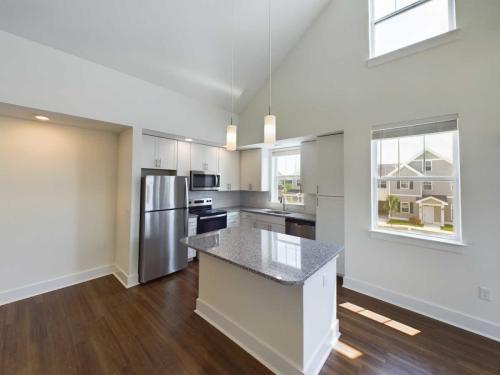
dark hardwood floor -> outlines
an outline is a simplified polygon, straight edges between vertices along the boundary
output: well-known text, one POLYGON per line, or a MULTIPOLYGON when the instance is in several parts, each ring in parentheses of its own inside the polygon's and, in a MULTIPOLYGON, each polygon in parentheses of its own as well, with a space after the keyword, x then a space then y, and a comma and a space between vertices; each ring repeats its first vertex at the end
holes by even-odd
MULTIPOLYGON (((0 374, 252 374, 266 374, 270 372, 234 343, 193 313, 197 291, 198 271, 196 264, 190 266, 187 270, 152 283, 125 290, 112 275, 0 307, 0 374)), ((341 341, 360 351, 362 355, 356 359, 350 359, 333 351, 323 369, 323 374, 500 374, 500 343, 495 342, 351 291, 339 288, 339 303, 348 301, 421 330, 418 336, 409 336, 343 308, 339 308, 341 341)))

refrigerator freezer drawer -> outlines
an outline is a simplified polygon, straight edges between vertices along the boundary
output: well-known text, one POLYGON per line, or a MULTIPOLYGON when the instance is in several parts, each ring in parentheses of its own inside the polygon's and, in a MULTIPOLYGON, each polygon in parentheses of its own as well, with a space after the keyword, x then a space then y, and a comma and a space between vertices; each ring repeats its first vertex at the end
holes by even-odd
POLYGON ((143 231, 140 248, 139 271, 139 281, 143 283, 182 269, 187 266, 187 247, 181 244, 180 240, 188 235, 188 216, 189 214, 187 209, 175 209, 169 210, 150 212, 145 213, 143 219, 143 231))

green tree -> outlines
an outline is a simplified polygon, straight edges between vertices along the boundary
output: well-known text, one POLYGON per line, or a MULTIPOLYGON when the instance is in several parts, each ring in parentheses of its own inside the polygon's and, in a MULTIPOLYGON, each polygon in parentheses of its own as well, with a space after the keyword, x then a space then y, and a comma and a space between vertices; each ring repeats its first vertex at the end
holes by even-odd
POLYGON ((392 195, 388 195, 385 202, 384 207, 387 210, 388 214, 388 220, 390 221, 392 218, 392 212, 396 210, 399 206, 400 200, 398 196, 392 195))

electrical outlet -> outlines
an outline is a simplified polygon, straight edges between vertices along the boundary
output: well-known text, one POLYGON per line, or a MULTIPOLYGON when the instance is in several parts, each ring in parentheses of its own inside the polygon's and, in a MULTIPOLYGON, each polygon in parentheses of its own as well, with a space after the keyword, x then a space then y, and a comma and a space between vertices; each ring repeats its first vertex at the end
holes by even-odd
POLYGON ((491 300, 491 290, 487 288, 483 287, 479 287, 479 299, 490 302, 491 300))

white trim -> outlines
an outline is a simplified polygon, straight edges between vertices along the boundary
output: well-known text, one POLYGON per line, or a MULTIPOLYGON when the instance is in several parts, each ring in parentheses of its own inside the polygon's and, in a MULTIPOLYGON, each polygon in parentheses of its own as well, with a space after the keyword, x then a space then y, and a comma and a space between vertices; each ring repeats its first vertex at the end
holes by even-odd
POLYGON ((363 281, 354 279, 349 277, 345 277, 343 286, 349 289, 415 312, 457 327, 489 338, 500 342, 500 326, 499 324, 476 317, 442 306, 407 295, 370 284, 363 281))
POLYGON ((288 374, 292 375, 313 374, 317 374, 330 354, 332 348, 340 335, 338 321, 326 335, 322 343, 318 346, 312 359, 307 365, 305 369, 300 368, 300 366, 284 356, 275 349, 252 334, 209 304, 197 297, 195 313, 216 328, 273 372, 277 374, 288 374))
POLYGON ((463 247, 468 246, 465 242, 453 239, 449 239, 437 237, 433 237, 432 235, 421 235, 413 233, 406 233, 393 230, 385 230, 377 228, 369 230, 371 238, 415 246, 423 248, 437 250, 459 254, 463 254, 463 247))
MULTIPOLYGON (((424 172, 428 172, 426 171, 432 172, 433 166, 433 159, 426 159, 425 158, 425 163, 423 167, 424 172), (427 168, 427 163, 430 163, 430 168, 428 171, 427 168)), ((434 159, 434 160, 438 160, 436 159, 434 159)), ((424 161, 423 159, 422 161, 424 161)))
POLYGON ((410 190, 410 181, 406 180, 400 180, 399 183, 399 187, 400 188, 396 187, 397 190, 410 190), (403 184, 407 185, 405 186, 407 187, 403 187, 403 184))
POLYGON ((0 305, 3 305, 59 289, 84 282, 94 279, 113 274, 115 267, 112 265, 105 265, 74 273, 43 281, 0 292, 0 305))
POLYGON ((425 191, 432 191, 433 189, 433 182, 431 181, 422 181, 422 189, 425 191), (430 188, 428 189, 425 188, 425 184, 430 184, 430 188))
MULTIPOLYGON (((424 176, 424 175, 412 167, 407 164, 409 163, 405 163, 399 167, 394 167, 396 168, 385 176, 383 177, 388 177, 393 175, 393 174, 399 170, 400 171, 404 168, 406 168, 413 172, 417 174, 417 176, 424 176)), ((407 176, 402 176, 398 175, 398 177, 405 177, 407 176)), ((414 161, 414 159, 412 160, 410 160, 410 162, 414 161)), ((414 177, 416 177, 415 175, 414 177)))
MULTIPOLYGON (((456 41, 460 39, 460 28, 456 28, 449 31, 421 41, 381 55, 371 57, 367 60, 366 64, 369 69, 383 64, 409 56, 433 48, 456 41)), ((369 55, 372 56, 372 51, 369 55)))
POLYGON ((122 270, 119 266, 115 264, 113 274, 120 282, 125 288, 130 288, 139 284, 138 278, 138 274, 129 275, 122 270))

